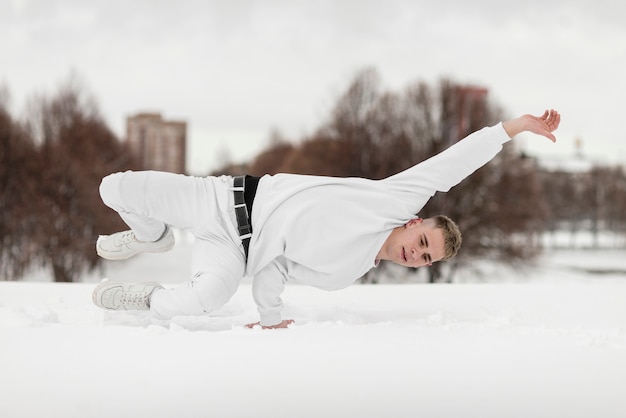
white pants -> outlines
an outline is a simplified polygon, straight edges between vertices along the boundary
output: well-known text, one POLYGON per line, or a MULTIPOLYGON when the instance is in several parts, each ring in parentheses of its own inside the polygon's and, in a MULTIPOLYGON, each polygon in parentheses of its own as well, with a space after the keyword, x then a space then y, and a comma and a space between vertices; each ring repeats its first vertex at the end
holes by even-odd
POLYGON ((192 279, 177 288, 156 291, 151 298, 151 311, 157 317, 166 319, 178 315, 198 315, 212 311, 227 303, 235 293, 244 274, 246 261, 243 247, 238 235, 233 202, 232 177, 228 176, 201 178, 154 171, 136 172, 129 171, 109 175, 102 180, 100 194, 104 203, 116 211, 140 240, 155 241, 161 236, 167 224, 177 228, 190 230, 196 238, 192 252, 192 279))

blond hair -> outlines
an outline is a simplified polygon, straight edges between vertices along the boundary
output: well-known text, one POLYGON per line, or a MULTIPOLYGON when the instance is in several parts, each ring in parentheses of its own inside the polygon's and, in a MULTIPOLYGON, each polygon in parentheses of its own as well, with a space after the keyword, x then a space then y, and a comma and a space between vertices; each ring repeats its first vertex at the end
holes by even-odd
POLYGON ((461 246, 462 240, 462 236, 460 230, 454 221, 445 215, 438 215, 431 218, 435 221, 435 226, 442 229, 444 240, 444 256, 441 260, 447 260, 455 256, 458 252, 461 246))

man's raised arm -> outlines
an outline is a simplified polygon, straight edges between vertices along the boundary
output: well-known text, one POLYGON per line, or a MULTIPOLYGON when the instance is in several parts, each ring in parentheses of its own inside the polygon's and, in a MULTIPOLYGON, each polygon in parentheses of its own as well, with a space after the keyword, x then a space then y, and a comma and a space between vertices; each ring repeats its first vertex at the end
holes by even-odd
POLYGON ((523 132, 530 132, 546 137, 552 141, 556 140, 552 132, 558 128, 560 120, 560 114, 554 110, 546 110, 542 116, 525 115, 512 119, 489 128, 484 128, 471 134, 442 152, 403 171, 384 180, 390 188, 400 192, 404 192, 408 209, 415 213, 422 209, 428 199, 437 192, 446 192, 489 161, 502 149, 502 145, 516 135, 523 132))

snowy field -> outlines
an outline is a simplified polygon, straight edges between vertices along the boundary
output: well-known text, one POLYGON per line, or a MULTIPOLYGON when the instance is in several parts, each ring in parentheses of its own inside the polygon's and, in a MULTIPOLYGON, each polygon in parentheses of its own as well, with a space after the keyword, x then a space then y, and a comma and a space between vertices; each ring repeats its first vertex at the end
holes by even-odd
POLYGON ((403 271, 391 271, 386 285, 356 285, 339 292, 324 292, 308 287, 288 286, 284 296, 287 317, 297 320, 288 330, 246 330, 243 325, 258 319, 247 281, 227 306, 207 317, 177 317, 170 321, 156 321, 144 313, 103 312, 91 305, 90 292, 101 276, 127 281, 155 279, 174 287, 184 276, 190 256, 184 237, 171 254, 140 256, 128 262, 106 264, 103 271, 86 277, 82 284, 52 284, 41 274, 33 273, 26 282, 0 282, 0 418, 43 417, 133 417, 138 418, 183 417, 356 417, 499 417, 581 417, 626 418, 626 275, 625 251, 559 251, 547 253, 536 266, 513 270, 478 262, 483 272, 461 270, 456 284, 393 284, 403 280, 403 271))

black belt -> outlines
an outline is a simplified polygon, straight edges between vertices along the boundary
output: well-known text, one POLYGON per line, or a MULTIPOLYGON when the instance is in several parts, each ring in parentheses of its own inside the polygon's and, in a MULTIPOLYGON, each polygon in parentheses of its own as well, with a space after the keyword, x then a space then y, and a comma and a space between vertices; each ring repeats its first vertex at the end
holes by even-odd
POLYGON ((251 218, 254 198, 258 184, 259 178, 251 176, 235 176, 233 182, 234 204, 238 228, 238 232, 243 244, 245 254, 247 260, 250 241, 252 234, 251 218))

